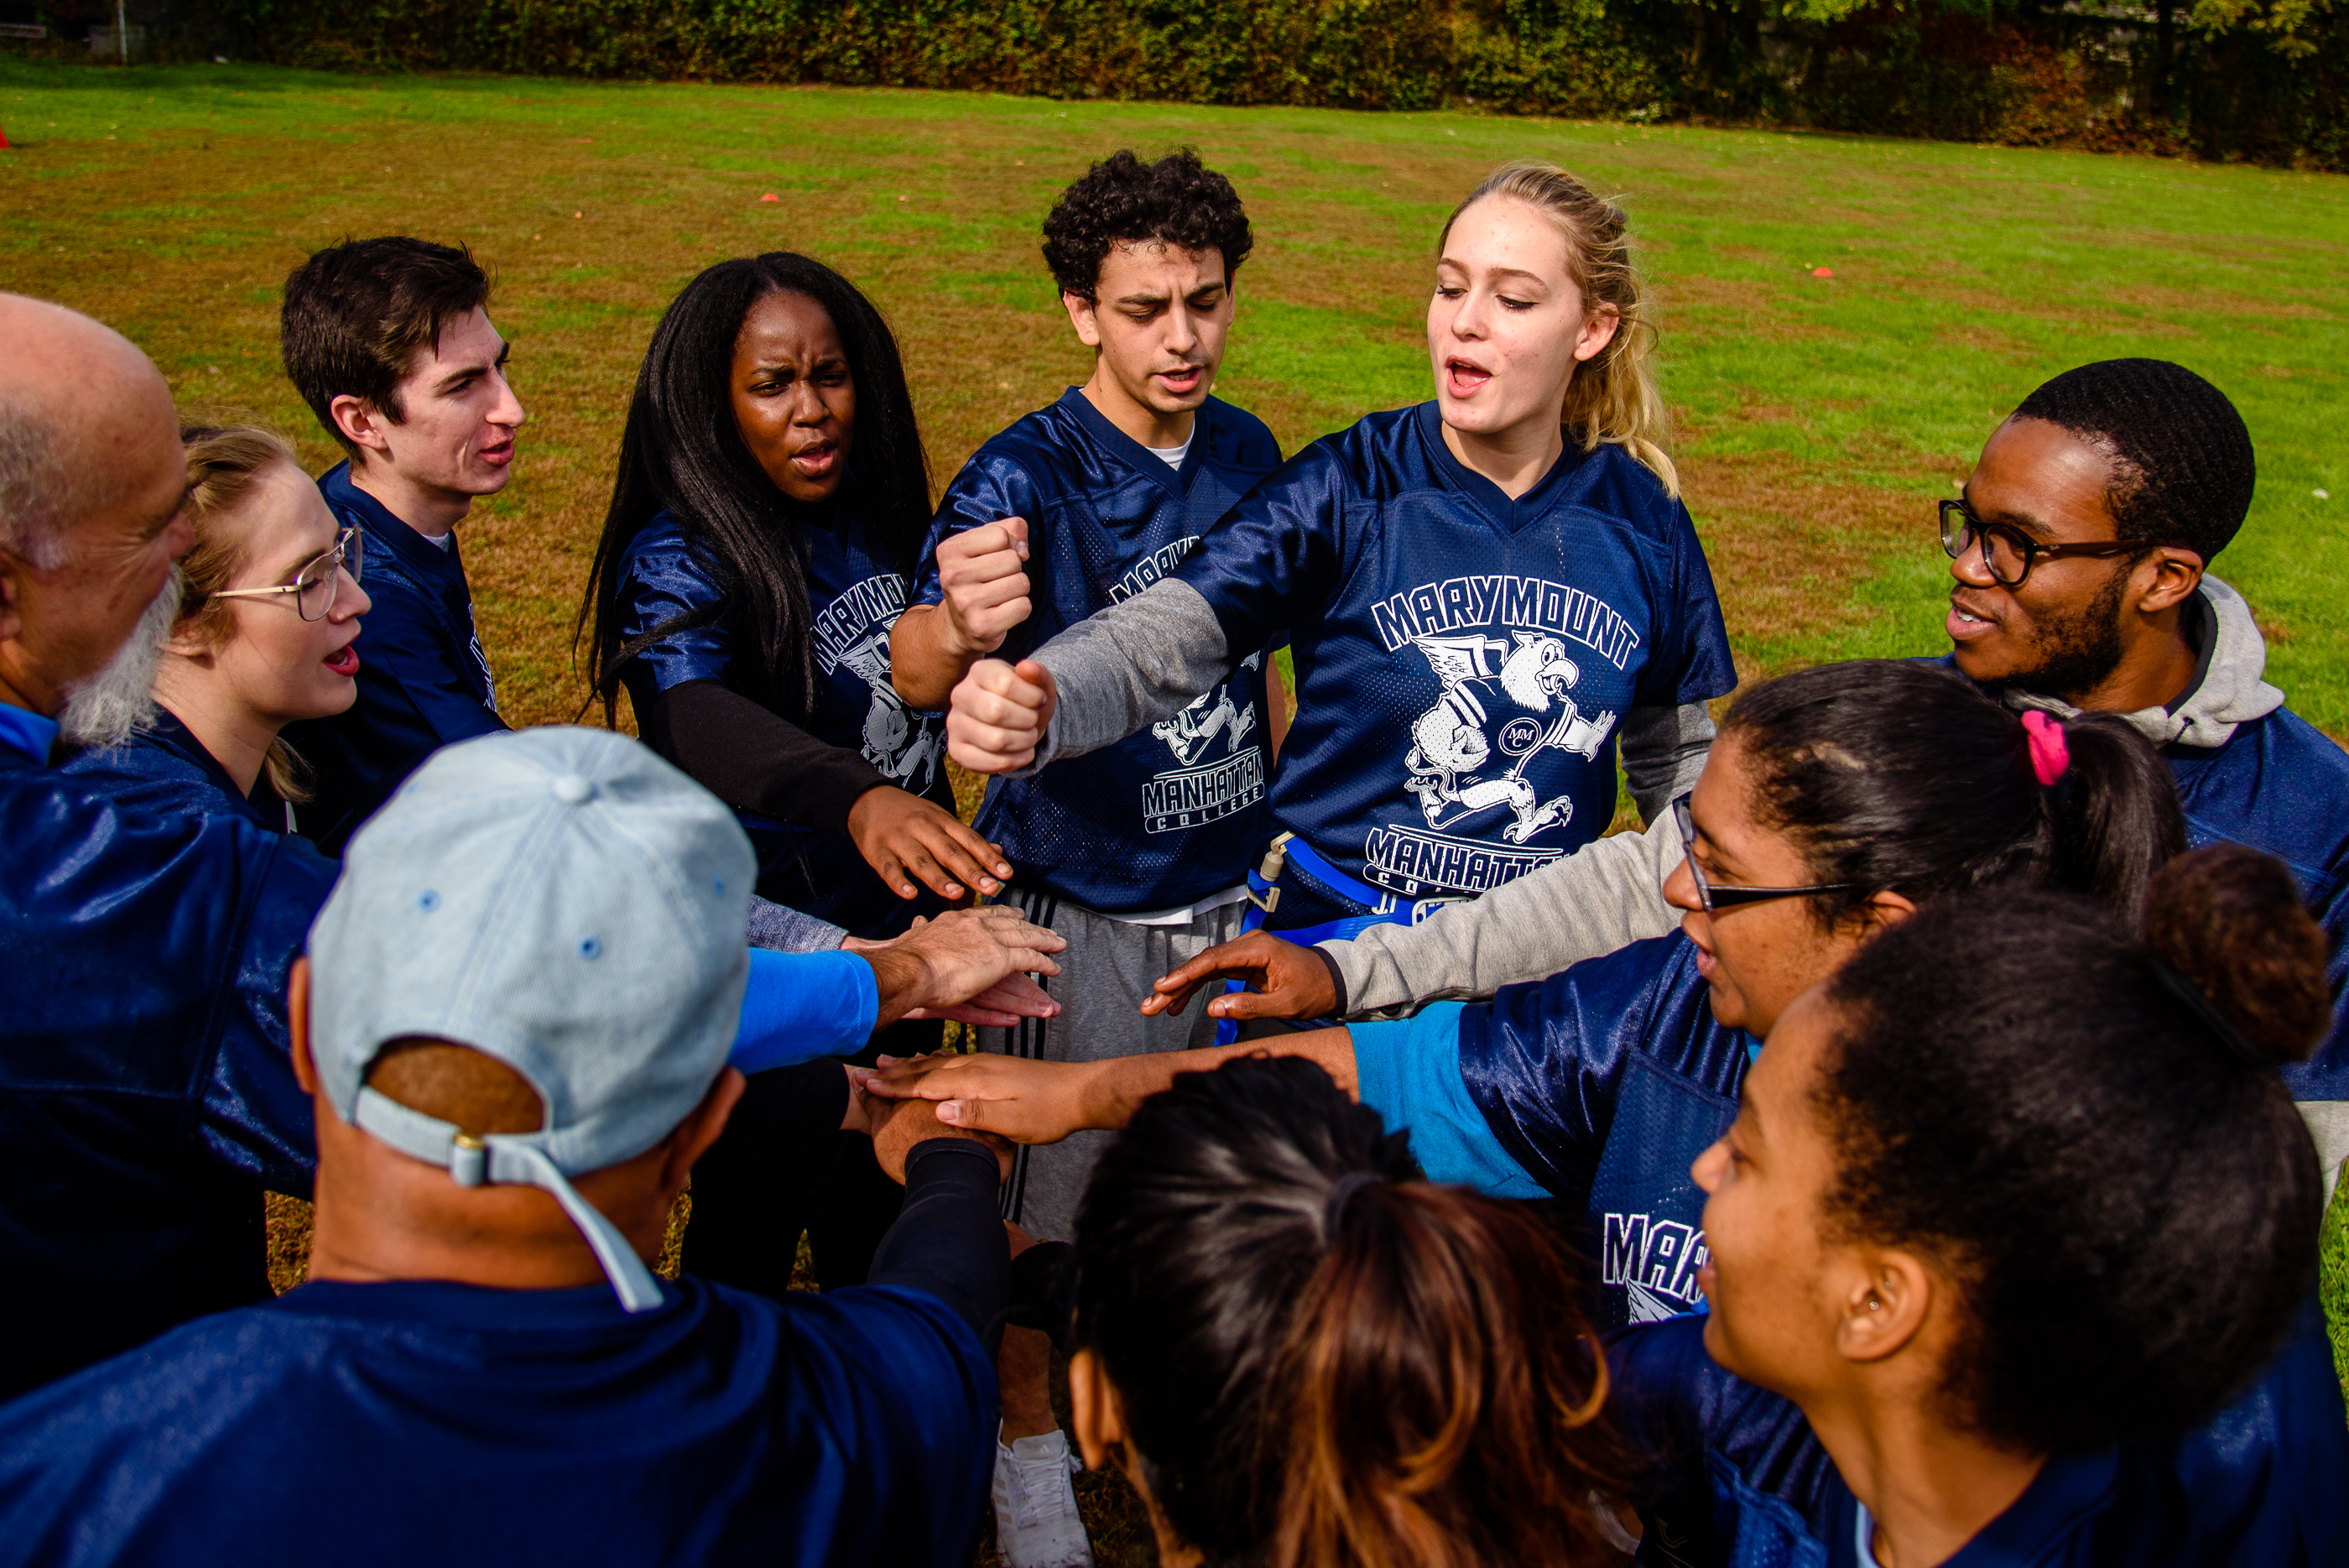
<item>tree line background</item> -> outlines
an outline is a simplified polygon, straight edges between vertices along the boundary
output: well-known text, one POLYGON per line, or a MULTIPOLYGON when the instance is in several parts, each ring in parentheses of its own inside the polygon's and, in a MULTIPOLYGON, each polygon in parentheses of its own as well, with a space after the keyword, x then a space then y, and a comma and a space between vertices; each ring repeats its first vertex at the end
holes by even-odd
MULTIPOLYGON (((1399 109, 1468 104, 1506 113, 1621 119, 1761 123, 1978 141, 2147 151, 2331 170, 2349 170, 2349 0, 142 0, 130 14, 149 17, 158 50, 339 68, 486 70, 539 75, 829 83, 997 90, 1022 95, 1399 109)), ((17 0, 6 6, 71 20, 93 0, 17 0)))

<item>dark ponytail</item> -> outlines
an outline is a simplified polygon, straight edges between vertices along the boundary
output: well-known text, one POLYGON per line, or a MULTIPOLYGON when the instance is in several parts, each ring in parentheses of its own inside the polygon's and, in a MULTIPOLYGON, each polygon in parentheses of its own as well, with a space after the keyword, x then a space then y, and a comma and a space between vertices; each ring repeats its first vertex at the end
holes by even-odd
POLYGON ((1753 688, 1731 706, 1722 733, 1740 748, 1757 781, 1756 815, 1802 846, 1816 883, 1850 884, 1851 891, 1809 901, 1824 924, 1841 921, 1879 890, 1899 890, 1917 901, 1972 888, 2025 880, 2080 893, 2135 919, 2153 870, 2185 846, 2183 822, 2169 772, 2153 747, 2121 717, 2085 712, 2058 722, 2070 763, 2051 785, 2041 784, 2023 719, 1951 669, 1914 660, 1855 660, 1803 670, 1753 688))
POLYGON ((2199 1424, 2256 1375, 2274 1351, 2314 1277, 2322 1181, 2313 1143, 2274 1067, 2304 1056, 2328 1023, 2322 937, 2282 865, 2237 845, 2184 855, 2152 878, 2146 940, 2088 902, 2039 891, 1983 892, 1934 903, 1864 947, 1828 983, 1838 1034, 1821 1068, 1817 1102, 1838 1154, 1829 1219, 1850 1235, 1930 1255, 1958 1282, 1967 1328, 1945 1369, 1948 1396, 1970 1427, 2024 1452, 2083 1449, 2199 1424))
POLYGON ((1186 1075, 1143 1106, 1096 1168, 1078 1217, 1075 1343, 1098 1355, 1117 1391, 1133 1458, 1171 1528, 1209 1560, 1312 1568, 1371 1563, 1416 1568, 1502 1563, 1560 1565, 1602 1559, 1590 1499, 1614 1469, 1597 1417, 1607 1385, 1574 1282, 1547 1231, 1517 1207, 1419 1181, 1405 1142, 1301 1058, 1234 1060, 1213 1074, 1186 1075))

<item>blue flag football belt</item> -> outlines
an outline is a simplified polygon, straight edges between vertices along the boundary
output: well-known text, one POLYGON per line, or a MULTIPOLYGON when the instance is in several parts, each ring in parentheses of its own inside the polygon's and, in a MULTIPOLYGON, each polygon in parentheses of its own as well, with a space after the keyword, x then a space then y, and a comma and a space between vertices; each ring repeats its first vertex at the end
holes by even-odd
MULTIPOLYGON (((1282 939, 1306 947, 1328 940, 1350 940, 1373 926, 1389 923, 1416 925, 1446 904, 1464 901, 1457 896, 1402 901, 1392 892, 1378 889, 1338 868, 1293 832, 1284 832, 1274 838, 1257 867, 1247 874, 1248 909, 1242 919, 1242 934, 1264 929, 1268 918, 1277 910, 1281 896, 1280 879, 1293 872, 1329 894, 1364 908, 1365 913, 1303 927, 1284 929, 1278 933, 1282 939)), ((1222 1019, 1217 1022, 1216 1044, 1227 1044, 1237 1042, 1239 1020, 1222 1019)), ((1330 1026, 1340 1022, 1334 1018, 1284 1023, 1285 1027, 1300 1030, 1330 1026)), ((1242 981, 1227 981, 1226 994, 1247 989, 1242 981)))

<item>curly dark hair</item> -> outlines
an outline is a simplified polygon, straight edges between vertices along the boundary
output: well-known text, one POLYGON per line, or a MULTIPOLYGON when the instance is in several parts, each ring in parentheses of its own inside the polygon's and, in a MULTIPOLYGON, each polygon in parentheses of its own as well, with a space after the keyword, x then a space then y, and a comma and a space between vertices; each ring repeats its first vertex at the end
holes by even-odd
POLYGON ((1093 304, 1102 262, 1114 244, 1158 241, 1195 252, 1214 248, 1222 254, 1227 284, 1253 245, 1253 235, 1239 198, 1228 180, 1205 167, 1195 151, 1185 148, 1146 165, 1130 150, 1120 150, 1066 189, 1043 223, 1043 256, 1061 291, 1093 304))

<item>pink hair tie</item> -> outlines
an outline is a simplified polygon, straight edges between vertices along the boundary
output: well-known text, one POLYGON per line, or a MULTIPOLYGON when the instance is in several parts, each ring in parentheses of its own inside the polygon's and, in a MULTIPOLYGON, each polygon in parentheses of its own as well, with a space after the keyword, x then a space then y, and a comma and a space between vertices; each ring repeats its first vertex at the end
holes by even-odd
POLYGON ((2070 762, 2067 740, 2062 724, 2042 711, 2033 709, 2024 711, 2020 717, 2027 736, 2032 763, 2037 782, 2044 787, 2053 786, 2067 770, 2070 762))

